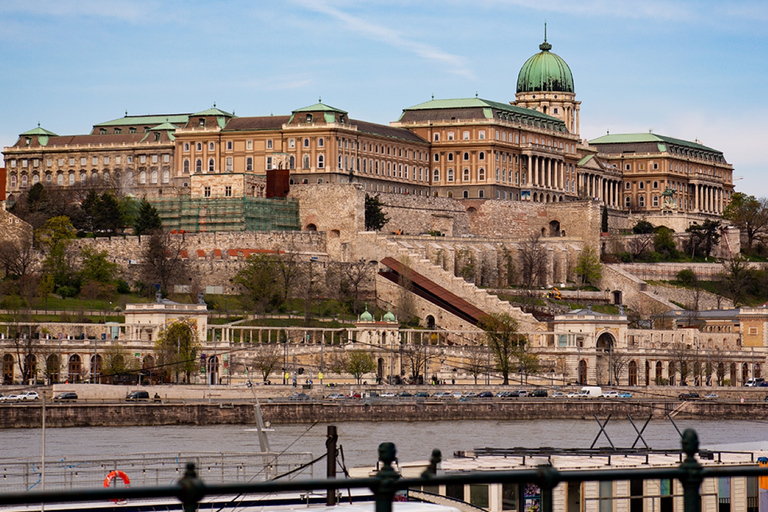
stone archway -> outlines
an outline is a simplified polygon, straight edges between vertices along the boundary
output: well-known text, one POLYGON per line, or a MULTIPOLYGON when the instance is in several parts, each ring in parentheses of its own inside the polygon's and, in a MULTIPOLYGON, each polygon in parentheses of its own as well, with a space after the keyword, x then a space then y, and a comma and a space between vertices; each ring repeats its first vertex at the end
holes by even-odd
POLYGON ((51 384, 60 382, 60 357, 56 354, 50 354, 46 360, 46 372, 48 383, 51 384))
POLYGON ((587 362, 584 360, 580 360, 578 364, 578 382, 581 386, 587 384, 587 362))
POLYGON ((74 383, 81 381, 81 377, 82 363, 79 355, 75 354, 69 357, 68 372, 68 381, 74 383))
POLYGON ((553 220, 549 222, 549 236, 552 237, 559 237, 560 235, 560 225, 559 221, 555 220, 553 220))
POLYGON ((428 315, 426 318, 427 325, 427 329, 431 330, 435 330, 436 323, 435 319, 433 315, 428 315))
POLYGON ((628 386, 637 386, 638 382, 638 372, 637 361, 633 360, 629 362, 628 369, 628 386))
POLYGON ((12 354, 5 354, 3 357, 3 363, 2 367, 3 373, 3 384, 9 385, 13 384, 14 378, 14 359, 12 354))
POLYGON ((612 385, 614 380, 612 367, 613 361, 612 362, 613 351, 616 341, 613 335, 609 332, 604 332, 597 338, 596 347, 596 377, 597 385, 612 385))

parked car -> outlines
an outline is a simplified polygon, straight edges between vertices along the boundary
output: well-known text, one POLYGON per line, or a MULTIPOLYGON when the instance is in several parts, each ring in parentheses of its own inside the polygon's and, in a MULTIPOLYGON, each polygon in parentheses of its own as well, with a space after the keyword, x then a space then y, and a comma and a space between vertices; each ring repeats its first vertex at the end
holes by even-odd
POLYGON ((408 398, 413 397, 413 394, 407 391, 402 391, 396 395, 400 398, 408 398))
POLYGON ((618 398, 618 392, 616 391, 605 391, 602 395, 603 398, 618 398))
POLYGON ((327 399, 332 400, 343 400, 346 398, 344 394, 340 393, 332 393, 327 396, 327 399))
POLYGON ((532 397, 547 397, 548 393, 546 389, 539 388, 532 391, 533 392, 529 395, 532 397))
POLYGON ((477 398, 493 398, 494 396, 494 394, 490 391, 484 391, 477 394, 477 398))
POLYGON ((380 394, 380 397, 385 398, 392 398, 396 396, 397 395, 393 392, 385 392, 380 394))
POLYGON ((581 393, 575 392, 570 392, 566 394, 566 398, 579 398, 581 397, 581 393))
POLYGON ((762 378, 749 378, 745 384, 746 387, 755 387, 762 386, 766 379, 762 378))
POLYGON ((618 398, 632 398, 632 394, 629 392, 622 392, 618 394, 618 398))
POLYGON ((35 401, 40 399, 39 395, 37 391, 25 391, 15 396, 17 401, 35 401))
POLYGON ((310 399, 309 395, 305 393, 292 393, 294 394, 290 395, 288 399, 292 401, 305 401, 310 399))
POLYGON ((128 401, 149 401, 149 395, 148 391, 135 391, 128 394, 125 400, 128 401))
POLYGON ((477 395, 477 393, 473 392, 469 391, 471 392, 467 392, 463 393, 462 397, 467 397, 471 398, 472 397, 476 397, 477 395))
POLYGON ((717 394, 713 393, 708 393, 710 394, 706 394, 703 398, 705 400, 715 400, 719 399, 719 396, 717 394))
POLYGON ((528 394, 527 390, 522 390, 522 389, 516 391, 518 397, 527 397, 528 395, 528 394))
POLYGON ((75 401, 79 398, 76 392, 63 392, 53 397, 53 402, 60 402, 75 401))
MULTIPOLYGON (((362 395, 358 392, 354 392, 348 395, 347 394, 347 398, 358 399, 362 398, 362 395)), ((304 393, 299 393, 302 394, 304 393)))
POLYGON ((436 392, 433 396, 433 398, 443 398, 441 399, 447 398, 451 398, 453 397, 452 393, 448 392, 436 392))
POLYGON ((554 391, 550 397, 551 398, 565 398, 566 395, 563 392, 559 391, 554 391))
POLYGON ((696 400, 700 399, 700 395, 696 392, 688 392, 686 393, 682 393, 678 395, 678 399, 681 400, 696 400))
POLYGON ((414 397, 417 398, 427 398, 431 395, 428 392, 422 391, 414 394, 414 397))

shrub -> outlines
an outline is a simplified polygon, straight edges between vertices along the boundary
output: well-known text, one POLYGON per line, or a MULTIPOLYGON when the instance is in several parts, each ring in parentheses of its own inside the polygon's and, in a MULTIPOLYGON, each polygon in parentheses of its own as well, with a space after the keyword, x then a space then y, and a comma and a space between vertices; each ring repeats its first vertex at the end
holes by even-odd
POLYGON ((117 293, 122 294, 126 294, 130 293, 130 287, 128 283, 124 280, 121 279, 116 281, 116 289, 117 293))

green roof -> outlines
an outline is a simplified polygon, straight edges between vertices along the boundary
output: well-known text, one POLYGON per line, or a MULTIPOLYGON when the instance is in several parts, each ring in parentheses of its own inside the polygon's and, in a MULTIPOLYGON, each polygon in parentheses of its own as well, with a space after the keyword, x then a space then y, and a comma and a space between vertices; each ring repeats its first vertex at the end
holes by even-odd
POLYGON ((163 123, 153 127, 151 127, 151 130, 176 130, 177 126, 173 125, 167 121, 163 123))
POLYGON ((309 112, 335 112, 343 114, 347 114, 347 112, 343 110, 327 105, 321 102, 316 103, 316 104, 298 109, 292 111, 292 113, 309 112))
MULTIPOLYGON (((515 106, 510 104, 475 97, 473 98, 467 98, 445 99, 432 100, 404 109, 404 111, 417 110, 451 109, 470 108, 496 109, 516 114, 534 117, 551 122, 563 123, 560 119, 547 115, 535 110, 515 106)), ((485 117, 490 119, 494 116, 490 110, 484 110, 485 117)))
POLYGON ((164 122, 168 122, 174 124, 187 124, 190 114, 159 114, 157 115, 135 116, 127 116, 110 121, 95 124, 94 127, 107 126, 123 126, 140 125, 155 126, 164 122))
POLYGON ((20 136, 31 136, 35 135, 52 136, 59 136, 55 133, 50 131, 43 128, 38 124, 37 127, 25 132, 20 134, 20 136))
POLYGON ((590 161, 594 156, 592 153, 581 158, 577 164, 577 167, 581 167, 590 161))
POLYGON ((575 93, 572 73, 566 62, 559 56, 549 51, 552 47, 547 41, 545 36, 545 41, 539 47, 542 51, 529 58, 522 67, 518 75, 517 88, 517 93, 543 91, 575 93))
POLYGON ((598 138, 589 141, 590 144, 613 144, 644 143, 655 142, 660 145, 659 150, 666 151, 664 144, 672 144, 685 147, 696 150, 713 152, 721 154, 721 151, 708 147, 698 143, 651 133, 635 133, 633 134, 608 134, 598 138))
POLYGON ((215 107, 215 105, 211 108, 191 115, 196 116, 217 116, 234 117, 234 115, 230 113, 221 110, 215 107))

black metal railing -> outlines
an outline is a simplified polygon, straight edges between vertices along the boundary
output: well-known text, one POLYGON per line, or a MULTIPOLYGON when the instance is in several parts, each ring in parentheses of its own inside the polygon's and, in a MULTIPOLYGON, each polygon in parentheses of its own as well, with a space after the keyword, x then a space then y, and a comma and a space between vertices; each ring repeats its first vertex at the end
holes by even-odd
POLYGON ((697 433, 689 428, 683 433, 682 446, 686 458, 675 468, 636 468, 596 470, 560 471, 550 465, 540 466, 534 469, 506 471, 479 471, 457 474, 435 474, 441 457, 438 450, 433 451, 429 468, 418 478, 401 478, 393 467, 397 455, 393 443, 382 443, 379 447, 380 469, 375 477, 348 479, 303 480, 221 484, 209 485, 199 478, 194 463, 188 463, 185 475, 175 485, 159 487, 48 491, 0 494, 0 506, 46 503, 70 503, 106 500, 178 498, 186 512, 196 511, 199 503, 206 496, 272 494, 282 492, 305 492, 309 490, 326 490, 335 496, 338 489, 370 489, 374 497, 377 512, 390 512, 397 492, 424 486, 482 484, 537 484, 541 490, 541 512, 553 512, 553 489, 562 482, 617 481, 659 479, 675 479, 682 483, 683 490, 684 512, 701 512, 701 483, 706 478, 768 476, 768 468, 752 465, 713 467, 703 467, 695 457, 699 450, 697 433))

